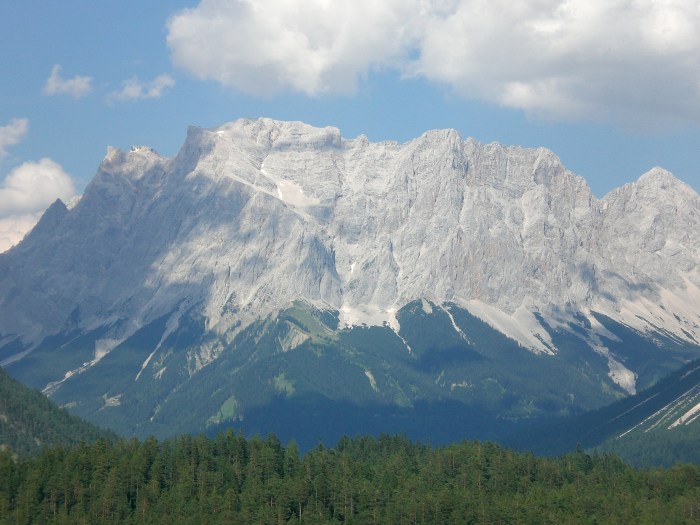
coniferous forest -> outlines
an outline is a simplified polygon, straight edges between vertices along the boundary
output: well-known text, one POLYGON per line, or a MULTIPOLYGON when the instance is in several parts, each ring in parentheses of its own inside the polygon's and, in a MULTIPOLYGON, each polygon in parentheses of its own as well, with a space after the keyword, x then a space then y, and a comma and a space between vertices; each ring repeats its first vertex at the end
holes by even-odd
POLYGON ((93 441, 99 437, 117 437, 112 432, 101 429, 77 417, 58 407, 38 390, 28 388, 13 379, 0 367, 0 447, 9 448, 17 453, 30 455, 37 454, 44 446, 52 444, 76 445, 84 441, 93 441))
POLYGON ((0 451, 0 522, 5 523, 149 523, 186 524, 238 523, 253 524, 303 523, 314 524, 351 523, 365 524, 574 523, 700 523, 700 467, 682 464, 668 469, 635 470, 614 456, 575 452, 555 458, 540 458, 528 453, 519 453, 490 443, 468 442, 436 448, 395 436, 342 438, 334 449, 319 446, 302 455, 294 442, 284 447, 275 436, 247 438, 230 431, 213 437, 184 435, 176 439, 160 442, 155 439, 113 441, 102 438, 89 445, 48 447, 32 459, 0 451))

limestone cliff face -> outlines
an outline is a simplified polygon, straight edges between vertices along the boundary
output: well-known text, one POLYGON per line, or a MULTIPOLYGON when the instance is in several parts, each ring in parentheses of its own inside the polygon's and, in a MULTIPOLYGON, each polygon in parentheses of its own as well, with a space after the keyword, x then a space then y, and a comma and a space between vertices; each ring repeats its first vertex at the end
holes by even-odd
POLYGON ((190 127, 185 144, 175 158, 165 158, 148 148, 133 148, 129 153, 110 149, 80 202, 70 211, 57 201, 22 244, 0 256, 0 346, 6 346, 2 359, 16 359, 47 336, 72 328, 85 329, 119 324, 109 336, 116 343, 159 316, 195 308, 207 319, 206 328, 224 334, 299 300, 340 312, 341 324, 388 324, 398 330, 394 312, 411 301, 424 298, 436 304, 454 302, 534 351, 557 352, 537 318, 559 326, 582 322, 592 346, 606 353, 591 309, 640 331, 659 330, 683 340, 700 342, 700 197, 689 187, 659 168, 598 200, 583 179, 566 170, 552 151, 464 141, 455 130, 431 131, 406 144, 369 142, 366 138, 344 139, 336 128, 315 128, 302 123, 261 120, 241 120, 210 130, 190 127))

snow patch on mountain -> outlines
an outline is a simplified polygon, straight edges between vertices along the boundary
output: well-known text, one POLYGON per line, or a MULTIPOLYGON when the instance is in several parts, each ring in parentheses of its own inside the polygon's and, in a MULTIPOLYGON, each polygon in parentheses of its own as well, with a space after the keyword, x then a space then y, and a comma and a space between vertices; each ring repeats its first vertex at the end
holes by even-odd
POLYGON ((316 198, 312 198, 305 195, 303 189, 298 185, 290 181, 279 181, 277 192, 279 198, 285 202, 294 206, 303 208, 316 205, 320 203, 320 200, 316 198))
POLYGON ((348 328, 355 326, 380 326, 387 325, 398 334, 400 329, 400 325, 396 317, 397 308, 390 308, 384 309, 376 305, 362 305, 355 307, 345 304, 339 309, 339 316, 340 326, 348 328))

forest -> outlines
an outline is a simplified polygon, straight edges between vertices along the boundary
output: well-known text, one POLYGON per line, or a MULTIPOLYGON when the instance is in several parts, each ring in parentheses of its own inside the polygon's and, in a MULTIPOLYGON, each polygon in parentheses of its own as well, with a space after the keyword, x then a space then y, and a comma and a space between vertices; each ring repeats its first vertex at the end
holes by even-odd
POLYGON ((200 524, 223 523, 268 524, 295 523, 322 524, 355 523, 359 524, 598 523, 700 523, 700 467, 685 464, 661 469, 634 469, 611 454, 586 453, 583 449, 554 458, 542 458, 486 442, 466 442, 437 447, 396 436, 342 438, 333 449, 320 444, 302 455, 294 441, 284 446, 276 436, 246 438, 232 430, 211 437, 186 435, 170 440, 114 440, 102 437, 89 444, 49 446, 33 457, 0 451, 0 523, 79 523, 200 524))
POLYGON ((19 454, 31 455, 39 453, 45 445, 54 444, 77 445, 84 441, 89 443, 100 437, 116 438, 116 434, 93 425, 70 414, 64 409, 58 407, 38 390, 28 388, 13 379, 0 366, 0 448, 8 448, 19 454))

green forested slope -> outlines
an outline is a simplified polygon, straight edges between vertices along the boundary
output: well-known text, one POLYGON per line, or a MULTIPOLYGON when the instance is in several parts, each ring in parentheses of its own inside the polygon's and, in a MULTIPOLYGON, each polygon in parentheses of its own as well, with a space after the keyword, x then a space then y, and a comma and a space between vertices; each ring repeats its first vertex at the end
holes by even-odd
POLYGON ((687 465, 655 470, 635 470, 611 455, 588 455, 582 451, 555 458, 538 458, 530 454, 520 454, 490 443, 466 442, 436 449, 396 437, 342 439, 334 450, 319 446, 301 457, 295 444, 283 447, 276 437, 246 439, 229 431, 214 438, 186 436, 160 443, 153 438, 112 443, 100 439, 92 445, 47 448, 37 458, 15 458, 0 452, 0 523, 188 523, 310 523, 404 524, 485 523, 700 523, 700 467, 687 465))
MULTIPOLYGON (((167 314, 140 328, 93 365, 65 379, 65 373, 93 360, 96 342, 109 336, 104 327, 89 331, 70 330, 45 340, 27 356, 11 364, 7 370, 22 383, 42 389, 57 380, 63 383, 49 394, 54 401, 84 419, 126 436, 169 438, 184 433, 213 435, 228 428, 243 428, 248 435, 273 433, 285 442, 294 438, 304 450, 314 446, 319 440, 334 444, 342 435, 396 433, 443 444, 462 439, 498 440, 543 418, 562 417, 601 407, 628 394, 609 377, 608 359, 590 349, 575 330, 545 326, 558 350, 554 355, 532 353, 456 304, 415 300, 395 313, 400 326, 398 335, 390 326, 342 327, 338 311, 321 310, 300 300, 284 310, 223 335, 207 331, 205 318, 192 312, 167 314), (175 331, 167 329, 171 315, 179 319, 175 331)), ((600 316, 601 325, 629 343, 611 342, 615 355, 640 367, 637 384, 640 389, 653 383, 681 363, 700 354, 700 346, 679 342, 661 334, 648 339, 609 319, 600 316)))
POLYGON ((21 454, 35 454, 44 446, 50 444, 76 444, 82 441, 92 441, 107 433, 59 408, 39 391, 27 388, 11 378, 4 370, 0 368, 0 446, 21 454))
POLYGON ((635 466, 667 466, 680 462, 700 464, 700 420, 683 414, 693 414, 694 407, 700 402, 700 359, 686 364, 648 388, 628 397, 593 411, 586 412, 577 416, 553 420, 548 423, 537 423, 531 428, 508 437, 503 440, 507 445, 541 454, 554 455, 572 450, 579 444, 587 449, 599 447, 606 451, 615 453, 635 466), (680 419, 685 419, 683 424, 673 424, 680 419))
POLYGON ((680 426, 670 430, 663 428, 649 432, 632 432, 620 438, 614 437, 607 440, 597 447, 599 451, 616 454, 630 464, 637 467, 658 466, 670 466, 680 462, 700 465, 700 424, 695 424, 690 426, 680 426))

